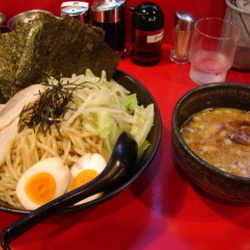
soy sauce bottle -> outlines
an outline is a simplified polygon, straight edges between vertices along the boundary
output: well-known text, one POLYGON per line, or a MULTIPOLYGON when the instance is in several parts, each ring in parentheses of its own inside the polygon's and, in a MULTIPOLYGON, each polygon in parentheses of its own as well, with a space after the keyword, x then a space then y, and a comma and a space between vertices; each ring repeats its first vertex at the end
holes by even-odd
POLYGON ((132 25, 131 48, 131 60, 136 64, 142 66, 152 66, 157 64, 160 62, 162 54, 162 41, 164 30, 164 15, 162 10, 159 6, 154 3, 150 2, 146 2, 139 5, 135 8, 130 9, 133 11, 132 16, 132 25))
POLYGON ((126 36, 125 35, 126 31, 125 20, 125 4, 126 0, 96 0, 91 4, 92 14, 92 24, 101 28, 105 31, 105 40, 110 47, 115 50, 118 55, 122 56, 125 54, 126 50, 125 44, 126 40, 126 36))

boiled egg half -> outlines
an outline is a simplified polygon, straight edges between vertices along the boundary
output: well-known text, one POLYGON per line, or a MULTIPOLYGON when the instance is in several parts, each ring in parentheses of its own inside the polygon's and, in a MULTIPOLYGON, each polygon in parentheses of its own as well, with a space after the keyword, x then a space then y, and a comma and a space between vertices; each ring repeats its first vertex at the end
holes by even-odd
POLYGON ((52 157, 40 161, 35 164, 31 167, 22 175, 17 184, 16 192, 19 200, 23 207, 29 210, 33 210, 50 201, 64 194, 68 186, 70 175, 68 166, 64 165, 62 160, 58 157, 52 157))
MULTIPOLYGON (((70 170, 70 176, 71 174, 70 182, 68 190, 70 191, 79 187, 87 183, 95 178, 103 171, 107 164, 106 160, 104 158, 101 154, 95 153, 86 153, 85 155, 81 157, 78 161, 76 161, 70 170)), ((94 195, 82 200, 74 205, 78 205, 87 202, 91 201, 98 198, 103 194, 100 193, 95 195, 94 195)))

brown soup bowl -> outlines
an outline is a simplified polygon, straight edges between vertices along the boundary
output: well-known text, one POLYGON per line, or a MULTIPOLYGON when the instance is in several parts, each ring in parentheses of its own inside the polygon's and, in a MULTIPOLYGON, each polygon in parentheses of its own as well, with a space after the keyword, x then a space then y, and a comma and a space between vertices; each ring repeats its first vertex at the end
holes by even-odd
POLYGON ((240 177, 221 170, 212 166, 196 155, 187 145, 181 135, 181 126, 194 114, 208 108, 224 107, 233 108, 250 111, 250 85, 235 83, 212 83, 201 86, 194 89, 185 94, 177 103, 173 111, 172 118, 172 127, 171 131, 173 150, 176 157, 177 165, 193 184, 198 187, 211 197, 213 197, 222 201, 237 202, 250 202, 250 178, 240 177))

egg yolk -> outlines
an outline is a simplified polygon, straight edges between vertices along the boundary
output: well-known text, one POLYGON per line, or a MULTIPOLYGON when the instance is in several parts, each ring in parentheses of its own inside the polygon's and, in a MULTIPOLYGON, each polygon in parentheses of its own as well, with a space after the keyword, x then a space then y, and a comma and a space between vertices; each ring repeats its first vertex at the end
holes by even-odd
POLYGON ((86 169, 77 174, 73 180, 72 181, 70 188, 72 190, 77 188, 87 183, 92 180, 98 176, 98 174, 95 170, 91 169, 86 169))
POLYGON ((48 173, 44 172, 40 173, 38 173, 32 176, 27 182, 25 186, 25 190, 27 195, 31 201, 39 205, 45 204, 46 203, 50 201, 54 198, 56 190, 56 182, 52 175, 48 173))

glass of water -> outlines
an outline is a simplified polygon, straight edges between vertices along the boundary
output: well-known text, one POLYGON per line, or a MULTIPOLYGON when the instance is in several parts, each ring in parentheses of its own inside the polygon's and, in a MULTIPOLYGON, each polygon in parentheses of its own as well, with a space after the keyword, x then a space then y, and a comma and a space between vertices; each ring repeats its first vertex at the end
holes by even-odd
POLYGON ((225 81, 226 75, 228 70, 232 67, 234 59, 236 48, 237 43, 240 32, 239 27, 229 21, 219 18, 209 17, 207 18, 200 19, 195 23, 195 27, 192 39, 190 53, 190 63, 191 61, 190 75, 191 79, 198 84, 201 85, 214 82, 221 82, 225 81))

